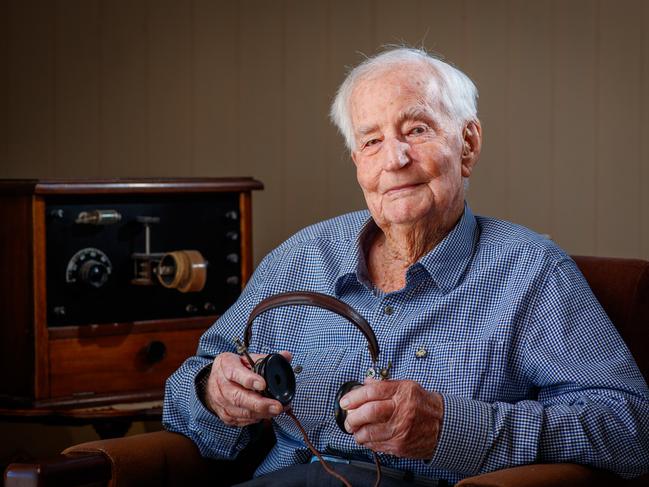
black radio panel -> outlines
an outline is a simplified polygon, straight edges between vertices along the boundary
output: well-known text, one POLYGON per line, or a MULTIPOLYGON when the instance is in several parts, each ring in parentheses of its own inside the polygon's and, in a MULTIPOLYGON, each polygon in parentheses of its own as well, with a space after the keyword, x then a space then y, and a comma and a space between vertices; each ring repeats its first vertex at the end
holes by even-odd
POLYGON ((241 248, 239 194, 225 193, 68 195, 54 196, 46 200, 46 256, 47 318, 48 326, 76 325, 125 322, 220 314, 234 301, 241 291, 241 248), (184 286, 177 274, 187 268, 186 263, 191 271, 202 272, 202 281, 184 286), (203 257, 192 266, 188 257, 203 257))

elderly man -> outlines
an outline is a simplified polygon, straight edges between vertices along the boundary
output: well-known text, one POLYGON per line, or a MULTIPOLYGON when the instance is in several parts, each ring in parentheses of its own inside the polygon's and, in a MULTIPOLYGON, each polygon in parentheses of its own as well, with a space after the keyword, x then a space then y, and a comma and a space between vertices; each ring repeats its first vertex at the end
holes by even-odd
MULTIPOLYGON (((335 296, 353 307, 370 322, 381 346, 381 365, 391 364, 389 381, 364 377, 373 371, 364 337, 337 316, 314 307, 277 308, 257 319, 251 350, 263 354, 280 351, 299 373, 292 408, 317 449, 335 462, 371 462, 376 451, 391 483, 397 471, 421 485, 435 485, 435 479, 452 483, 472 474, 534 462, 575 462, 608 469, 629 477, 646 472, 649 464, 649 391, 629 352, 585 282, 573 261, 551 242, 518 225, 474 215, 464 201, 465 184, 479 158, 482 142, 475 85, 459 70, 416 49, 394 49, 367 60, 348 74, 332 106, 332 118, 346 139, 369 210, 349 214, 309 227, 290 238, 264 259, 238 301, 203 335, 197 352, 168 380, 164 417, 166 427, 191 437, 205 456, 233 458, 250 439, 247 426, 271 417, 278 442, 257 471, 257 485, 306 485, 318 469, 297 428, 279 403, 260 394, 267 384, 235 352, 232 336, 241 336, 249 313, 264 298, 285 291, 308 290, 335 296), (333 400, 339 385, 353 378, 365 383, 344 396, 340 404, 347 412, 346 435, 333 423, 333 400)), ((372 486, 373 476, 364 469, 367 484, 372 486)))

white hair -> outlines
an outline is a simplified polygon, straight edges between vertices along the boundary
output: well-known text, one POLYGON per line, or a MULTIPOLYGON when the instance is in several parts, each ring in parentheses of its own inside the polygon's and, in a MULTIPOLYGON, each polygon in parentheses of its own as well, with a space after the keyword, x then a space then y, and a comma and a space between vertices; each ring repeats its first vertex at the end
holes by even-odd
POLYGON ((429 85, 428 94, 430 106, 434 106, 433 101, 438 101, 442 110, 454 121, 462 126, 468 122, 477 120, 477 105, 478 91, 471 79, 461 71, 453 66, 429 54, 422 49, 400 47, 385 51, 373 57, 368 58, 350 71, 338 90, 330 111, 330 117, 344 138, 349 150, 353 150, 355 146, 354 134, 350 112, 350 99, 354 89, 360 80, 405 65, 423 65, 430 68, 431 79, 429 85))

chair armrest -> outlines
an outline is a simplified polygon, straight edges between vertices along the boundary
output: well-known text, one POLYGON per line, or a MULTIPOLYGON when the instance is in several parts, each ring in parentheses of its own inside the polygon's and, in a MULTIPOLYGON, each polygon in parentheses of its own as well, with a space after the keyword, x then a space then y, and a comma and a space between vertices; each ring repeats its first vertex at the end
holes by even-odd
POLYGON ((234 462, 203 459, 193 441, 182 435, 165 431, 161 431, 120 438, 95 441, 79 444, 67 449, 56 458, 35 463, 13 464, 8 467, 5 473, 5 487, 41 487, 51 485, 75 486, 95 482, 110 482, 109 485, 124 487, 135 486, 140 487, 166 485, 195 485, 213 478, 219 466, 224 470, 223 465, 232 466, 234 462))
POLYGON ((121 438, 101 440, 79 444, 65 450, 62 455, 52 460, 30 464, 11 464, 4 475, 7 480, 6 487, 42 487, 50 485, 65 485, 71 487, 93 482, 108 482, 109 486, 130 487, 142 487, 166 485, 207 485, 211 484, 228 485, 249 479, 257 466, 266 455, 274 443, 274 436, 269 423, 251 427, 251 435, 256 441, 243 450, 236 460, 217 460, 203 458, 192 440, 180 434, 164 431, 140 434, 121 438))
POLYGON ((562 463, 564 464, 535 464, 509 468, 463 479, 455 487, 589 487, 626 485, 622 479, 612 473, 599 470, 592 469, 582 465, 562 463))
POLYGON ((4 480, 5 487, 42 487, 46 485, 59 485, 74 486, 97 482, 108 482, 111 477, 111 467, 109 459, 100 452, 86 453, 60 455, 54 458, 33 463, 14 463, 9 465, 5 471, 4 480))
POLYGON ((219 464, 231 465, 233 462, 210 460, 203 458, 195 444, 188 438, 182 435, 165 431, 140 434, 122 438, 102 440, 79 444, 65 450, 63 455, 78 454, 101 454, 107 458, 111 468, 112 485, 118 485, 122 487, 133 486, 178 485, 191 485, 206 481, 219 464))

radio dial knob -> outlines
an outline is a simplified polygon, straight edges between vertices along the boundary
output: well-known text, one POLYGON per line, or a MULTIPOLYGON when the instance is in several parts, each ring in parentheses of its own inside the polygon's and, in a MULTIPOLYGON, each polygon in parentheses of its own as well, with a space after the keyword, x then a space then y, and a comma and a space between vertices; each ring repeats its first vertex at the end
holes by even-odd
POLYGON ((107 282, 112 272, 112 265, 105 253, 98 249, 94 248, 84 248, 75 254, 68 263, 66 271, 66 282, 71 283, 80 283, 92 288, 100 288, 107 282))
POLYGON ((81 267, 79 273, 80 280, 87 285, 98 288, 104 285, 108 279, 109 273, 107 266, 101 262, 94 260, 87 260, 81 267))

